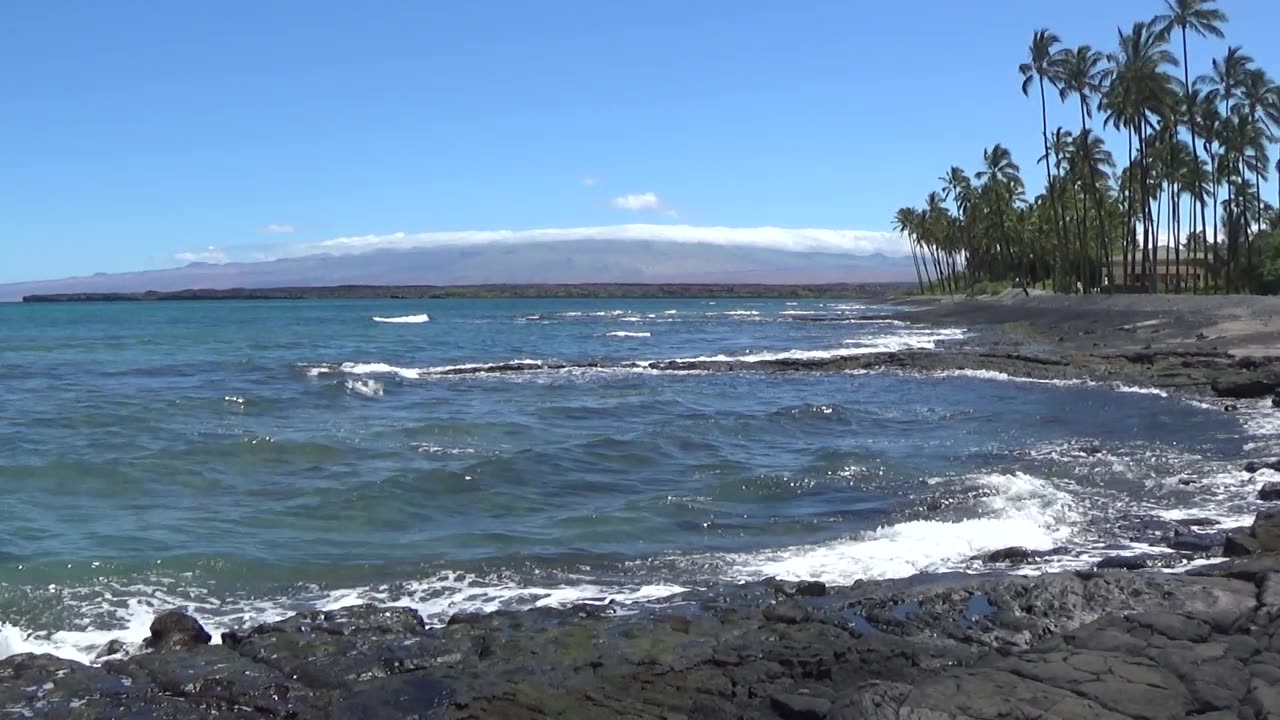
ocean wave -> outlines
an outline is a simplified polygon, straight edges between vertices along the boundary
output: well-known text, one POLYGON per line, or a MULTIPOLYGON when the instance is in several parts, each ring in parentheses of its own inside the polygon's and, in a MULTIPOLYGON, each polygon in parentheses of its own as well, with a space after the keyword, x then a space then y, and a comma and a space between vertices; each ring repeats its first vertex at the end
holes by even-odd
POLYGON ((1022 546, 1034 550, 1048 550, 1064 543, 1086 516, 1069 494, 1053 487, 1048 480, 1020 472, 1005 474, 980 474, 970 479, 990 494, 980 500, 981 517, 954 521, 912 520, 843 539, 818 544, 723 556, 716 560, 727 580, 750 581, 771 577, 798 580, 813 579, 835 584, 849 584, 860 579, 881 579, 905 577, 918 573, 969 569, 973 557, 1005 547, 1022 546))
POLYGON ((434 366, 414 368, 391 365, 386 363, 366 363, 344 362, 336 369, 343 373, 354 375, 394 375, 407 379, 416 379, 436 375, 463 374, 472 372, 476 373, 509 369, 535 369, 545 367, 544 361, 529 359, 518 359, 500 363, 480 363, 434 366))
POLYGON ((1067 387, 1071 386, 1082 387, 1105 387, 1123 393, 1151 395, 1161 397, 1169 397, 1169 393, 1163 389, 1145 386, 1136 386, 1118 382, 1103 382, 1085 379, 1050 379, 1015 376, 999 371, 976 369, 957 369, 927 373, 933 377, 963 377, 996 381, 1049 385, 1067 387))
POLYGON ((358 378, 345 380, 345 388, 349 393, 366 397, 382 397, 384 393, 384 384, 378 381, 370 378, 358 378))
POLYGON ((846 341, 850 345, 859 346, 829 349, 767 351, 734 355, 725 354, 644 362, 650 364, 657 362, 686 363, 717 362, 734 362, 745 363, 793 360, 822 360, 912 349, 935 349, 937 342, 964 338, 966 331, 962 329, 939 329, 935 331, 895 335, 886 335, 846 341))
POLYGON ((417 324, 429 322, 431 318, 426 314, 411 315, 391 317, 387 317, 373 316, 371 319, 376 322, 383 323, 412 324, 417 324))
POLYGON ((0 623, 0 659, 22 653, 45 653, 92 665, 99 649, 112 640, 118 639, 139 646, 155 616, 174 607, 185 607, 202 622, 218 644, 221 632, 242 629, 307 610, 333 610, 366 603, 407 606, 417 610, 430 626, 443 626, 453 614, 568 606, 581 602, 631 604, 656 601, 690 589, 672 584, 641 584, 612 587, 585 580, 580 583, 523 583, 513 577, 495 576, 488 577, 456 572, 441 572, 424 579, 379 586, 365 586, 306 593, 306 597, 259 598, 239 600, 209 597, 173 597, 165 587, 135 586, 111 589, 112 597, 130 596, 123 604, 109 599, 75 609, 79 615, 101 617, 100 627, 51 632, 34 632, 9 623, 0 623))
POLYGON ((651 337, 651 332, 612 331, 604 334, 609 337, 632 338, 646 338, 651 337))

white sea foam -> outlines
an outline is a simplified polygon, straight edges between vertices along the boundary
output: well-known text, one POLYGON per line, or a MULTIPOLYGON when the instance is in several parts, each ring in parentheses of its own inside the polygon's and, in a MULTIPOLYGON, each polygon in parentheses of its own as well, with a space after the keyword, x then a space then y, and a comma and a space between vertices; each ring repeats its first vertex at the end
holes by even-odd
POLYGON ((763 362, 783 360, 818 360, 911 349, 933 349, 939 341, 959 339, 965 336, 965 329, 939 329, 933 331, 879 336, 846 341, 847 345, 858 346, 829 349, 768 351, 735 355, 717 355, 675 359, 670 362, 763 362))
POLYGON ((430 321, 430 317, 426 314, 418 314, 403 316, 387 317, 373 316, 372 320, 376 322, 383 323, 416 324, 425 323, 430 321))
POLYGON ((371 378, 358 378, 354 379, 346 379, 345 386, 349 393, 366 397, 382 397, 384 393, 384 384, 371 378))
POLYGON ((997 381, 1063 386, 1109 387, 1118 392, 1136 394, 1143 394, 1161 397, 1168 397, 1169 393, 1163 389, 1140 386, 1134 386, 1116 382, 1107 383, 1083 379, 1044 379, 1015 376, 999 371, 976 369, 957 369, 930 373, 931 377, 964 377, 997 381))
POLYGON ((613 331, 605 334, 609 337, 632 338, 646 338, 651 337, 651 333, 647 332, 614 331, 613 331))
POLYGON ((1075 386, 1084 384, 1083 380, 1065 379, 1042 379, 1013 376, 1003 372, 983 369, 955 369, 930 373, 928 375, 934 377, 959 377, 998 381, 1025 383, 1066 386, 1075 386))
POLYGON ((79 609, 79 615, 102 616, 102 626, 82 630, 36 633, 11 624, 0 623, 0 658, 22 653, 47 653, 84 663, 92 663, 99 649, 114 638, 134 643, 149 635, 149 625, 157 614, 173 607, 184 607, 198 617, 217 643, 223 631, 241 629, 305 610, 333 610, 364 603, 413 607, 432 625, 442 625, 455 613, 570 605, 582 602, 649 603, 689 589, 677 585, 661 584, 608 587, 589 581, 571 584, 526 585, 504 577, 489 578, 446 572, 425 579, 385 586, 355 587, 311 594, 305 598, 256 599, 239 602, 228 599, 173 597, 164 588, 136 586, 114 590, 118 595, 129 594, 129 599, 79 609))
POLYGON ((1023 473, 978 475, 970 478, 993 493, 982 501, 983 517, 952 522, 919 520, 888 526, 850 538, 812 545, 725 556, 721 561, 725 566, 724 572, 731 580, 748 581, 773 576, 785 579, 813 579, 845 585, 856 580, 905 577, 916 573, 966 569, 971 557, 1005 547, 1020 546, 1043 551, 1061 544, 1084 517, 1071 496, 1040 478, 1023 473))
POLYGON ((1251 402, 1238 402, 1241 409, 1237 414, 1246 432, 1255 439, 1244 446, 1253 453, 1280 454, 1280 410, 1272 406, 1270 399, 1264 399, 1251 402))
POLYGON ((408 379, 418 379, 429 376, 469 370, 478 371, 511 365, 538 368, 544 365, 543 361, 530 359, 517 359, 502 363, 480 363, 422 367, 418 368, 396 366, 383 363, 363 363, 345 362, 338 368, 341 372, 354 375, 395 375, 408 379))

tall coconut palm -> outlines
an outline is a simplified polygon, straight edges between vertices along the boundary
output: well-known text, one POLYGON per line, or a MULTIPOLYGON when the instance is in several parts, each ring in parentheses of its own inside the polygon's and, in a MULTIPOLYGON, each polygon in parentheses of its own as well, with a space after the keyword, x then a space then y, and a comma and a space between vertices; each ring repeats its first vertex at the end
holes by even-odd
MULTIPOLYGON (((1060 99, 1064 102, 1073 95, 1078 98, 1081 123, 1079 138, 1084 138, 1088 130, 1088 120, 1093 114, 1092 99, 1100 93, 1107 74, 1104 54, 1087 45, 1081 45, 1077 48, 1065 50, 1059 57, 1055 66, 1059 84, 1060 99)), ((1091 196, 1095 202, 1095 207, 1101 207, 1098 197, 1097 176, 1092 174, 1095 165, 1086 164, 1088 174, 1079 178, 1080 185, 1085 188, 1083 214, 1087 217, 1084 223, 1085 235, 1081 242, 1087 245, 1088 207, 1091 196)), ((1103 261, 1107 244, 1105 225, 1099 223, 1099 262, 1103 261)))
MULTIPOLYGON (((1230 118, 1233 104, 1239 100, 1246 72, 1255 63, 1252 57, 1244 53, 1240 46, 1231 46, 1222 58, 1212 60, 1210 73, 1197 79, 1195 84, 1208 90, 1208 97, 1222 106, 1221 115, 1224 121, 1230 118)), ((1218 174, 1227 188, 1226 207, 1231 208, 1226 219, 1231 229, 1236 205, 1233 201, 1237 185, 1231 181, 1233 171, 1229 153, 1223 152, 1224 162, 1219 163, 1220 169, 1228 172, 1218 174)), ((1226 263, 1226 289, 1228 293, 1235 289, 1235 271, 1234 262, 1236 255, 1233 240, 1240 237, 1240 232, 1229 232, 1226 263)), ((1220 143, 1225 152, 1227 143, 1220 143)))
MULTIPOLYGON (((1042 114, 1042 136, 1046 157, 1050 151, 1050 139, 1047 121, 1047 105, 1045 88, 1046 80, 1056 87, 1057 77, 1055 67, 1060 61, 1061 49, 1056 49, 1061 43, 1060 37, 1045 27, 1034 33, 1028 51, 1028 60, 1020 65, 1018 69, 1023 78, 1022 89, 1024 96, 1029 96, 1031 88, 1038 82, 1042 114)), ((1051 166, 1046 161, 1046 172, 1047 190, 1054 217, 1059 248, 1064 245, 1062 215, 1055 193, 1051 166)))
POLYGON ((1152 113, 1169 106, 1169 98, 1173 93, 1172 80, 1164 71, 1165 65, 1177 67, 1178 59, 1165 47, 1164 38, 1147 23, 1135 22, 1129 34, 1119 29, 1119 50, 1108 57, 1113 66, 1109 72, 1110 82, 1105 99, 1109 111, 1108 122, 1134 131, 1138 139, 1140 179, 1138 184, 1143 193, 1140 211, 1143 222, 1143 265, 1152 292, 1156 292, 1157 274, 1155 270, 1158 252, 1152 242, 1153 224, 1150 207, 1150 187, 1148 135, 1152 113))
MULTIPOLYGON (((1250 163, 1254 178, 1255 206, 1262 208, 1261 183, 1270 172, 1268 145, 1275 137, 1276 130, 1280 128, 1280 86, 1275 85, 1264 69, 1255 67, 1247 69, 1244 73, 1241 88, 1241 102, 1236 108, 1248 118, 1247 151, 1250 155, 1250 163)), ((1262 218, 1256 216, 1257 226, 1261 226, 1262 218)), ((1248 253, 1247 262, 1252 263, 1252 253, 1248 253)))
MULTIPOLYGON (((1175 29, 1180 31, 1182 50, 1186 111, 1194 163, 1199 166, 1199 152, 1197 118, 1192 92, 1187 36, 1189 30, 1201 37, 1225 38, 1221 26, 1228 22, 1227 14, 1215 7, 1217 0, 1165 0, 1167 12, 1156 17, 1152 21, 1164 35, 1171 35, 1175 29)), ((1204 215, 1202 202, 1201 210, 1204 215)))
MULTIPOLYGON (((1203 159, 1193 160, 1192 164, 1186 167, 1181 180, 1183 188, 1192 203, 1189 214, 1191 226, 1190 237, 1196 240, 1189 248, 1191 257, 1195 259, 1193 265, 1208 271, 1208 243, 1205 206, 1212 192, 1212 177, 1208 162, 1203 159), (1195 211, 1197 205, 1200 210, 1199 224, 1197 232, 1197 217, 1195 211)), ((1196 272, 1193 291, 1200 291, 1201 273, 1196 272)), ((1203 278, 1207 283, 1208 277, 1203 278)))
POLYGON ((1106 233, 1106 224, 1104 216, 1104 199, 1098 179, 1106 182, 1115 166, 1114 156, 1106 147, 1103 139, 1086 127, 1075 139, 1072 150, 1070 167, 1078 182, 1090 189, 1085 195, 1084 215, 1088 216, 1088 204, 1091 194, 1093 198, 1100 242, 1097 249, 1099 261, 1105 270, 1099 277, 1099 282, 1110 271, 1112 264, 1109 244, 1105 243, 1106 233))
MULTIPOLYGON (((952 166, 945 175, 939 178, 943 185, 943 197, 952 201, 955 208, 955 215, 957 239, 963 250, 966 264, 968 260, 968 253, 970 249, 968 212, 973 200, 973 191, 972 182, 963 169, 957 166, 952 166)), ((972 274, 968 277, 972 282, 972 274)))
POLYGON ((997 144, 983 152, 983 169, 974 174, 975 179, 981 183, 988 197, 994 197, 996 204, 996 221, 998 225, 1006 272, 1012 272, 1015 266, 1010 228, 1011 219, 1008 210, 1012 208, 1016 200, 1022 197, 1026 188, 1020 175, 1021 169, 1013 160, 1011 152, 1001 144, 997 144))
POLYGON ((911 252, 921 294, 925 294, 925 286, 916 246, 917 219, 916 221, 917 210, 907 207, 903 207, 896 212, 893 223, 894 229, 907 239, 911 252))
MULTIPOLYGON (((1219 153, 1219 138, 1222 122, 1220 110, 1211 93, 1204 93, 1198 88, 1193 91, 1193 98, 1202 138, 1202 148, 1206 154, 1210 185, 1210 191, 1205 197, 1212 196, 1213 220, 1212 228, 1213 232, 1212 259, 1210 269, 1215 281, 1222 285, 1221 249, 1219 233, 1220 228, 1219 215, 1219 190, 1221 183, 1219 153)), ((1206 208, 1201 204, 1201 228, 1208 228, 1206 208)), ((1205 240, 1207 245, 1208 237, 1206 229, 1205 240)))

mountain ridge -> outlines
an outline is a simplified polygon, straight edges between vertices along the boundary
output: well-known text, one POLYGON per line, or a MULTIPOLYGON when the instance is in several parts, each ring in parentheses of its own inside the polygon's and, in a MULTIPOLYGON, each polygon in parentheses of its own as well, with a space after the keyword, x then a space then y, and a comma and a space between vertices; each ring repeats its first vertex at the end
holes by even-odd
POLYGON ((178 268, 103 274, 0 285, 0 300, 9 301, 32 295, 111 293, 172 292, 196 288, 209 290, 317 287, 352 285, 390 286, 567 285, 602 284, 701 285, 740 284, 781 285, 821 285, 847 283, 903 282, 915 279, 911 259, 879 255, 859 255, 664 241, 617 240, 599 241, 572 240, 445 245, 418 249, 376 250, 357 255, 314 255, 257 262, 210 263, 194 262, 178 268))

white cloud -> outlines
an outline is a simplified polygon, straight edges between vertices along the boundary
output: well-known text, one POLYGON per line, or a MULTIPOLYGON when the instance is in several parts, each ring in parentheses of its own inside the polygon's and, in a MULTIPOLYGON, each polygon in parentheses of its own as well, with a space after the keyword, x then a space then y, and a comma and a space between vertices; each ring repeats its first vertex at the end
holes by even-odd
POLYGON ((174 256, 177 261, 184 263, 190 263, 197 262, 221 264, 229 262, 230 258, 226 252, 214 246, 209 246, 202 250, 191 251, 178 253, 174 256))
POLYGON ((610 241, 645 240, 762 248, 801 252, 825 252, 858 255, 880 253, 896 256, 908 255, 910 251, 906 240, 898 233, 842 229, 754 227, 747 228, 694 226, 685 224, 626 224, 609 226, 520 230, 482 230, 439 232, 375 234, 334 238, 323 241, 254 249, 260 254, 252 259, 275 259, 319 254, 352 255, 375 250, 395 250, 479 244, 587 240, 610 241))
POLYGON ((280 223, 272 223, 260 228, 260 232, 270 234, 287 234, 297 232, 297 228, 294 224, 280 223))
POLYGON ((612 199, 612 205, 617 208, 634 211, 647 210, 657 210, 663 208, 663 202, 655 193, 649 192, 623 195, 612 199))
POLYGON ((601 183, 600 179, 593 177, 586 177, 582 179, 582 184, 586 186, 595 186, 601 183))

